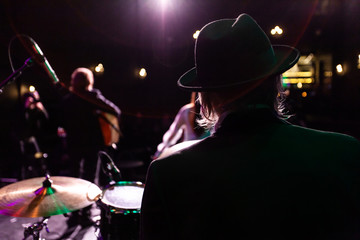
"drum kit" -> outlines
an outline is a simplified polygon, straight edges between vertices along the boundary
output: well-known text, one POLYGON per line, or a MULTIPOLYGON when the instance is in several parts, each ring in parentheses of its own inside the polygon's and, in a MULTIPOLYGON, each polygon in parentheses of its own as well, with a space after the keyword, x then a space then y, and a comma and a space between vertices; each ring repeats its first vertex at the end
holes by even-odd
MULTIPOLYGON (((99 156, 105 166, 105 172, 112 180, 105 189, 101 189, 96 185, 83 179, 61 176, 52 176, 38 177, 24 180, 10 184, 0 189, 0 214, 15 217, 24 217, 33 218, 42 217, 42 220, 24 228, 24 240, 31 236, 35 239, 41 239, 41 232, 44 228, 48 231, 47 223, 51 216, 70 213, 87 207, 95 203, 101 208, 101 215, 100 226, 95 226, 100 228, 99 240, 119 240, 117 239, 136 240, 139 238, 139 222, 140 210, 144 186, 141 182, 122 181, 120 173, 110 157, 104 152, 99 152, 99 156)), ((17 38, 21 38, 23 44, 25 43, 31 55, 19 69, 14 70, 12 74, 6 79, 0 82, 0 94, 5 85, 17 79, 22 73, 26 69, 37 63, 45 70, 54 84, 60 83, 55 72, 50 65, 40 48, 34 40, 28 36, 24 35, 18 35, 17 38)), ((104 139, 104 145, 109 146, 112 142, 117 142, 120 134, 117 121, 109 116, 104 116, 101 125, 103 133, 108 138, 104 139)))
MULTIPOLYGON (((51 216, 70 213, 84 208, 96 203, 101 209, 100 233, 99 240, 115 240, 119 239, 134 240, 138 240, 140 209, 144 187, 144 185, 140 182, 121 181, 121 176, 119 171, 109 156, 104 152, 99 152, 99 156, 106 166, 105 168, 106 172, 113 181, 103 190, 96 185, 83 179, 61 176, 52 176, 38 177, 24 180, 10 184, 0 189, 0 214, 15 217, 25 217, 32 218, 43 217, 42 221, 38 222, 26 227, 24 231, 24 240, 31 236, 35 239, 41 239, 41 231, 45 228, 48 232, 47 222, 51 216)), ((31 55, 19 69, 14 69, 12 74, 6 79, 0 82, 0 94, 4 86, 15 80, 21 75, 24 70, 33 66, 35 62, 41 66, 46 72, 54 84, 61 86, 60 82, 55 72, 52 68, 38 45, 31 37, 21 34, 14 37, 13 40, 19 38, 31 55)), ((105 145, 110 146, 119 140, 120 132, 118 125, 117 119, 110 115, 104 113, 100 123, 103 132, 105 145)))
POLYGON ((38 177, 24 180, 10 184, 0 189, 0 214, 17 217, 25 217, 32 218, 43 217, 41 221, 24 228, 24 240, 32 236, 33 239, 41 240, 41 232, 44 228, 49 232, 47 225, 49 218, 54 215, 65 214, 87 207, 94 203, 101 207, 101 218, 100 223, 95 227, 100 228, 100 233, 98 239, 104 240, 109 239, 125 239, 134 240, 138 239, 140 209, 144 186, 141 182, 136 182, 120 181, 112 184, 102 190, 97 185, 85 180, 71 177, 46 175, 45 177, 38 177))

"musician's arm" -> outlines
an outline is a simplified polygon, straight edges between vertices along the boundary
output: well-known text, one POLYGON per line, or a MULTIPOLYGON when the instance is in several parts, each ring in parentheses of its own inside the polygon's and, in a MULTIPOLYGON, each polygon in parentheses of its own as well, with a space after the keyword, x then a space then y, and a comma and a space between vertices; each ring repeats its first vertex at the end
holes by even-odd
POLYGON ((121 111, 118 106, 117 106, 112 102, 104 97, 101 93, 100 90, 95 89, 93 91, 95 90, 96 94, 97 103, 96 103, 101 109, 105 111, 113 114, 120 117, 121 111))

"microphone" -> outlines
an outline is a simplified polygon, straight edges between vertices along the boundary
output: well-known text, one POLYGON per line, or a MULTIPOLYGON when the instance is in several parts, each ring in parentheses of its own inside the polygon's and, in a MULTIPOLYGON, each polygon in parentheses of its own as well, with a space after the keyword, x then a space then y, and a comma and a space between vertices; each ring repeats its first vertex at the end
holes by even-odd
POLYGON ((103 151, 99 151, 98 153, 98 157, 100 158, 105 174, 109 176, 110 178, 116 182, 118 182, 122 180, 121 174, 119 170, 111 158, 107 153, 103 151))
POLYGON ((36 42, 30 37, 28 37, 31 43, 32 47, 33 51, 34 49, 34 54, 32 54, 32 58, 45 70, 48 75, 53 81, 54 84, 59 83, 59 80, 55 72, 51 66, 40 48, 36 42))

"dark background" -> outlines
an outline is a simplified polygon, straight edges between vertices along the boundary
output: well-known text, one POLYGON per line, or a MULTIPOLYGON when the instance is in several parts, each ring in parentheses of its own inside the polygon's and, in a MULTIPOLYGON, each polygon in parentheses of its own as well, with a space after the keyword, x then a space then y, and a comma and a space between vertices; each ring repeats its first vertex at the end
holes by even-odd
MULTIPOLYGON (((170 0, 167 7, 161 8, 158 0, 105 0, 101 1, 89 0, 33 0, 29 1, 11 0, 1 0, 0 13, 0 81, 5 80, 12 72, 9 57, 9 48, 14 69, 20 68, 28 56, 21 44, 16 39, 10 47, 9 42, 17 34, 25 34, 34 39, 42 50, 61 81, 67 85, 73 70, 78 67, 92 67, 99 63, 103 63, 105 70, 103 74, 95 76, 95 87, 101 90, 104 95, 119 106, 122 110, 121 125, 124 136, 121 141, 122 158, 148 163, 158 144, 180 107, 190 101, 190 93, 179 90, 176 85, 176 81, 182 74, 193 66, 193 52, 194 42, 192 34, 210 21, 225 18, 235 18, 242 13, 249 13, 268 34, 275 25, 280 25, 286 33, 280 38, 269 37, 273 43, 296 46, 304 54, 331 54, 333 61, 333 75, 330 89, 326 89, 327 94, 321 94, 325 91, 320 87, 309 89, 313 93, 305 99, 300 97, 300 93, 293 89, 291 102, 298 115, 293 122, 297 124, 301 117, 301 124, 318 129, 342 132, 360 138, 360 71, 357 67, 358 56, 360 52, 360 8, 358 0, 174 0, 170 0), (342 75, 336 75, 335 67, 339 62, 345 65, 347 71, 342 75), (145 79, 139 79, 135 70, 142 67, 146 68, 148 74, 145 79)), ((14 131, 18 128, 19 86, 23 84, 33 84, 39 92, 44 104, 51 114, 53 104, 52 83, 41 68, 34 66, 23 73, 18 79, 5 87, 0 97, 0 130, 1 136, 0 157, 3 167, 2 176, 10 175, 6 168, 16 159, 17 141, 14 131)))

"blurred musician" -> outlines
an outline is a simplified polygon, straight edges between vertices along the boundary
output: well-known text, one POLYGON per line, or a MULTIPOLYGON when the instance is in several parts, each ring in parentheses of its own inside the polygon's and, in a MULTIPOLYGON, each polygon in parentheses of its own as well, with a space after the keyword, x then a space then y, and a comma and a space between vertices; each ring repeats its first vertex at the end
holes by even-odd
MULTIPOLYGON (((105 150, 112 142, 112 138, 116 144, 116 137, 119 137, 119 130, 117 120, 120 116, 121 111, 116 105, 104 97, 100 91, 93 88, 94 82, 94 77, 92 71, 86 68, 78 68, 71 74, 71 80, 69 89, 69 93, 64 96, 61 103, 61 124, 66 132, 67 148, 71 164, 71 176, 78 177, 93 182, 97 182, 96 177, 96 173, 98 157, 98 152, 105 150), (113 133, 102 133, 105 128, 115 131, 115 141, 111 134, 113 133), (112 116, 112 120, 107 118, 112 116), (108 126, 104 125, 108 122, 108 126)), ((88 212, 82 216, 86 220, 88 212)))
POLYGON ((196 119, 200 111, 200 105, 196 101, 196 92, 191 92, 191 98, 190 103, 186 104, 180 108, 174 120, 167 131, 163 136, 162 142, 157 146, 157 150, 153 157, 154 160, 159 157, 163 157, 172 151, 171 147, 179 143, 183 143, 188 142, 194 140, 198 140, 203 138, 209 136, 210 131, 207 131, 205 128, 198 126, 196 119))
POLYGON ((21 170, 21 179, 32 177, 45 175, 47 168, 43 158, 44 154, 42 154, 50 149, 47 148, 50 137, 49 116, 46 109, 40 100, 40 94, 36 91, 25 93, 22 97, 23 108, 24 114, 23 123, 17 128, 20 136, 20 149, 24 159, 21 170))
POLYGON ((98 155, 98 151, 103 150, 111 143, 105 141, 104 136, 101 123, 108 122, 110 126, 117 130, 118 126, 113 126, 117 123, 112 124, 113 120, 119 118, 121 112, 117 106, 103 96, 99 89, 93 89, 94 81, 94 77, 92 71, 86 68, 78 68, 71 74, 70 92, 64 96, 62 103, 62 110, 63 116, 62 123, 65 130, 69 153, 73 166, 72 173, 75 177, 79 177, 94 183, 96 166, 98 155), (110 115, 114 119, 107 120, 110 115))

